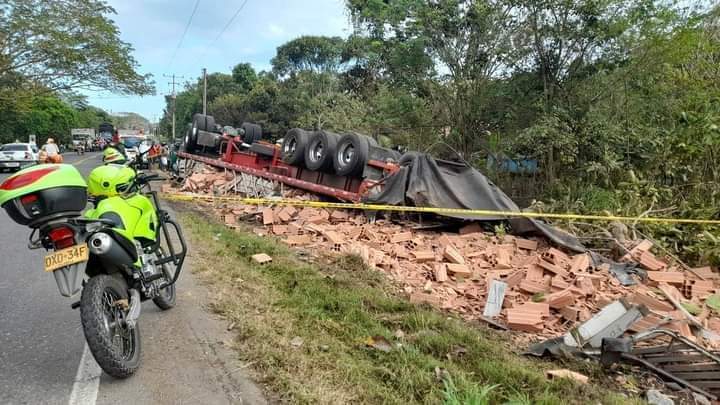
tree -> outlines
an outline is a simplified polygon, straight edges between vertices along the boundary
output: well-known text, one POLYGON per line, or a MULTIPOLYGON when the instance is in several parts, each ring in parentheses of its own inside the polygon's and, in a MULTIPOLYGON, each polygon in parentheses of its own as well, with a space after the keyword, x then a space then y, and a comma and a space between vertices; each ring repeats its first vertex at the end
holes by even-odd
POLYGON ((232 77, 236 84, 237 83, 241 92, 247 92, 251 90, 257 81, 258 79, 257 75, 251 64, 247 63, 240 63, 235 66, 232 70, 232 77))
MULTIPOLYGON (((38 144, 44 143, 48 137, 52 137, 59 143, 68 143, 70 140, 70 132, 71 128, 75 127, 77 120, 76 112, 71 106, 57 98, 50 96, 39 96, 34 98, 30 106, 30 111, 21 115, 19 124, 14 138, 25 140, 28 134, 34 134, 38 136, 38 144)), ((14 141, 11 136, 5 139, 4 142, 14 141)))
POLYGON ((154 87, 149 75, 142 75, 137 72, 137 63, 131 54, 132 46, 120 40, 118 28, 108 16, 116 12, 103 0, 56 1, 36 0, 7 0, 0 5, 0 82, 21 80, 31 86, 39 85, 50 91, 84 88, 109 90, 121 93, 145 95, 154 93, 154 87))
POLYGON ((442 0, 434 2, 419 0, 407 0, 390 2, 373 0, 348 0, 347 4, 358 29, 357 33, 388 44, 383 52, 387 70, 395 81, 421 95, 433 100, 440 122, 437 133, 445 125, 452 127, 449 140, 466 158, 481 145, 481 135, 493 128, 487 120, 487 108, 492 105, 493 98, 486 90, 492 81, 509 71, 516 56, 511 41, 517 23, 512 14, 513 6, 509 1, 500 0, 479 2, 472 0, 442 0))
POLYGON ((286 43, 277 48, 277 54, 271 61, 274 72, 281 76, 297 73, 303 71, 311 71, 315 73, 337 73, 343 64, 342 57, 343 53, 344 41, 338 37, 312 36, 303 36, 286 43))

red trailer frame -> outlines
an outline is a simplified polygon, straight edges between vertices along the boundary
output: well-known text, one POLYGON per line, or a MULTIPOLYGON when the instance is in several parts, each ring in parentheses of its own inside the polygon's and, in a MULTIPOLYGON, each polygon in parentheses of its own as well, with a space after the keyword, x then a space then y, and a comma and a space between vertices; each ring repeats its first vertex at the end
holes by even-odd
POLYGON ((342 201, 359 202, 372 191, 380 191, 386 178, 397 172, 400 168, 397 164, 371 160, 366 165, 382 174, 376 179, 363 178, 337 175, 333 173, 327 173, 290 165, 282 161, 280 146, 262 141, 253 145, 261 145, 265 150, 272 151, 272 156, 251 151, 247 148, 239 136, 234 137, 224 134, 220 147, 220 158, 213 158, 185 152, 178 152, 179 157, 201 162, 212 166, 236 171, 279 182, 296 188, 331 197, 342 201))

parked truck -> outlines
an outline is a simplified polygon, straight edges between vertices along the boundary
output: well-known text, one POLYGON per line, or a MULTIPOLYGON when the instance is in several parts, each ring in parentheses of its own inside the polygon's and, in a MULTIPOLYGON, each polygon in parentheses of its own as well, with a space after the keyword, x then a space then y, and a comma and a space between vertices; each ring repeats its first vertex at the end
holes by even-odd
POLYGON ((93 128, 71 128, 72 148, 79 154, 83 153, 88 150, 92 150, 96 136, 95 129, 93 128))

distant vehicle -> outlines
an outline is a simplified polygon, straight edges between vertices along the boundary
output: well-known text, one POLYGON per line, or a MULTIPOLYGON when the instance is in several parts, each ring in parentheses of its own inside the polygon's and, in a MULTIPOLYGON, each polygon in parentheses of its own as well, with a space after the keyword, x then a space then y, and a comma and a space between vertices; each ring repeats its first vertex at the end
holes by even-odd
POLYGON ((10 169, 11 170, 19 170, 26 167, 34 165, 39 163, 39 151, 36 145, 28 143, 12 143, 0 146, 0 170, 10 169))
POLYGON ((141 150, 140 149, 141 145, 146 141, 146 137, 143 135, 125 135, 121 133, 119 136, 120 143, 122 143, 125 149, 126 155, 129 160, 134 160, 135 158, 141 150))
POLYGON ((99 138, 103 144, 108 144, 112 142, 112 138, 115 131, 115 127, 109 123, 103 123, 99 125, 97 133, 99 138))
POLYGON ((91 128, 71 128, 72 141, 73 149, 79 153, 87 151, 93 150, 95 145, 95 129, 91 128))

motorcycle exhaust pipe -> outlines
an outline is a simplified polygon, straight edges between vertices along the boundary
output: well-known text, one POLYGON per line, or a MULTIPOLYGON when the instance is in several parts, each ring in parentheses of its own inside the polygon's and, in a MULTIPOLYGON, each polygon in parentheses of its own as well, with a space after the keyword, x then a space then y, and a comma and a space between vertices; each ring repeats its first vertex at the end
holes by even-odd
POLYGON ((99 232, 92 235, 88 240, 88 244, 90 252, 100 258, 104 264, 120 267, 125 266, 131 266, 134 262, 131 256, 110 235, 103 232, 99 232))

